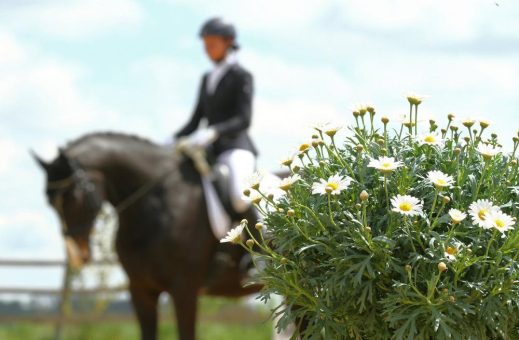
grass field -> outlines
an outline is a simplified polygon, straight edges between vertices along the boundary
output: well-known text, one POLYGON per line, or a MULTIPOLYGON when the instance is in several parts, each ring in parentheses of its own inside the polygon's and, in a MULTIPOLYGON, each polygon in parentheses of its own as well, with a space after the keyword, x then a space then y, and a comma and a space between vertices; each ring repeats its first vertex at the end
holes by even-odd
MULTIPOLYGON (((264 311, 257 311, 236 301, 221 299, 212 299, 204 298, 201 302, 200 322, 197 327, 197 339, 202 340, 266 340, 271 338, 272 328, 272 323, 268 321, 268 313, 264 311)), ((67 324, 64 328, 63 339, 70 340, 128 340, 139 339, 139 332, 137 323, 126 317, 120 320, 100 322, 86 322, 67 324)), ((11 322, 7 323, 0 323, 0 340, 52 340, 54 333, 54 327, 52 323, 32 322, 11 322)), ((168 308, 164 308, 161 313, 162 317, 159 329, 159 339, 176 339, 176 329, 168 308)))

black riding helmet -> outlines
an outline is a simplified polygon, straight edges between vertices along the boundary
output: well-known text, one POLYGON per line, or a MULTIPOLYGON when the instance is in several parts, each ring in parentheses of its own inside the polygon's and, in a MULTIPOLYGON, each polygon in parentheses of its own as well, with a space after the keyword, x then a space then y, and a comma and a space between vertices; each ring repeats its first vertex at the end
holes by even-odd
POLYGON ((218 17, 212 18, 206 21, 203 25, 198 36, 202 37, 210 35, 214 35, 232 39, 234 41, 231 47, 236 50, 239 48, 239 45, 235 42, 237 33, 235 27, 230 23, 226 22, 222 19, 218 17))

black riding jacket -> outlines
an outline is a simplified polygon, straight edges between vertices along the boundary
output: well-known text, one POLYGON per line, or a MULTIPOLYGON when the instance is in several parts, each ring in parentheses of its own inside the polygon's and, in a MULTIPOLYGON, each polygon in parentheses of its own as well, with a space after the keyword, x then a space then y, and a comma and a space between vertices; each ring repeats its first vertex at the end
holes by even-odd
POLYGON ((253 78, 250 73, 237 63, 233 63, 219 81, 213 93, 209 94, 206 89, 206 84, 208 77, 208 73, 204 74, 201 83, 199 91, 198 99, 195 110, 189 122, 175 134, 176 138, 191 134, 198 126, 202 118, 206 118, 209 126, 214 127, 218 133, 218 138, 212 145, 214 154, 218 155, 227 150, 235 148, 250 150, 255 155, 259 154, 248 133, 248 129, 250 125, 252 116, 253 78))

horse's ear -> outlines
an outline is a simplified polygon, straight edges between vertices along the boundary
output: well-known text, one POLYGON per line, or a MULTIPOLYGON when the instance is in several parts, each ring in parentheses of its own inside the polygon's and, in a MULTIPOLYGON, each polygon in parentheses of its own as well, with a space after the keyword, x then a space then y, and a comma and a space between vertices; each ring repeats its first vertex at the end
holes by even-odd
POLYGON ((45 161, 38 155, 36 153, 34 150, 30 149, 30 151, 29 151, 31 155, 40 166, 47 172, 49 168, 50 165, 51 164, 45 161))

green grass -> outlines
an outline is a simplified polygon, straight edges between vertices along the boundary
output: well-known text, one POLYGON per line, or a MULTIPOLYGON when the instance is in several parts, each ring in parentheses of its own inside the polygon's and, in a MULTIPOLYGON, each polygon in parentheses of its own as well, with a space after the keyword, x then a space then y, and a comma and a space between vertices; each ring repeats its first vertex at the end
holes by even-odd
MULTIPOLYGON (((139 333, 137 323, 102 323, 100 324, 93 324, 71 325, 65 327, 63 339, 84 340, 126 340, 139 339, 139 333)), ((270 339, 271 333, 272 332, 270 323, 238 325, 236 324, 221 324, 213 322, 198 324, 198 340, 233 340, 235 339, 262 340, 270 339)), ((53 339, 54 330, 52 325, 48 324, 16 323, 14 324, 0 325, 0 339, 5 340, 28 340, 32 339, 39 340, 49 340, 53 339)), ((160 327, 159 339, 176 339, 176 327, 171 323, 166 324, 162 323, 160 327)))
MULTIPOLYGON (((272 324, 268 319, 268 313, 264 311, 255 311, 235 300, 209 298, 203 297, 200 304, 200 321, 197 326, 197 340, 236 340, 240 339, 257 340, 271 339, 272 324)), ((79 324, 69 324, 64 327, 63 334, 63 340, 139 340, 139 331, 137 322, 125 321, 107 321, 105 322, 83 322, 79 324)), ((53 323, 14 322, 16 323, 0 323, 0 340, 52 340, 54 335, 54 327, 53 323)), ((159 339, 177 339, 177 331, 171 315, 169 306, 163 306, 161 313, 162 317, 159 327, 159 339)))

